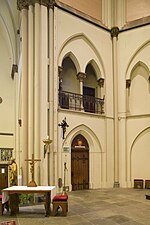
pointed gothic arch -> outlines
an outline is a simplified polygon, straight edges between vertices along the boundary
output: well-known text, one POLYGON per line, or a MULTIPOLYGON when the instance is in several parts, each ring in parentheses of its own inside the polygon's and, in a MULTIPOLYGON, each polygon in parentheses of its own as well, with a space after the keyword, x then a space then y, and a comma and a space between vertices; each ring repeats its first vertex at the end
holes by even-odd
MULTIPOLYGON (((129 170, 130 174, 129 179, 130 177, 130 182, 132 182, 132 173, 133 167, 132 163, 133 155, 133 150, 136 143, 143 137, 148 133, 150 133, 150 128, 149 126, 147 127, 138 133, 134 139, 131 145, 129 153, 129 163, 130 167, 129 170)), ((138 169, 139 167, 140 165, 140 171, 142 168, 140 164, 139 166, 138 164, 138 169)), ((145 166, 145 168, 147 164, 145 163, 144 162, 145 166)), ((146 156, 146 158, 149 158, 149 156, 146 156)), ((142 152, 143 152, 142 148, 141 151, 142 152)), ((140 160, 141 162, 141 158, 140 156, 140 160)))
POLYGON ((131 79, 132 79, 132 75, 135 70, 139 67, 140 67, 144 68, 147 73, 147 82, 150 74, 150 70, 146 64, 147 63, 141 62, 143 61, 138 61, 133 67, 131 71, 130 78, 131 79))
POLYGON ((66 59, 64 58, 68 58, 67 57, 71 59, 74 64, 76 68, 78 74, 78 71, 82 70, 80 69, 80 65, 76 57, 73 52, 69 51, 71 52, 69 52, 65 55, 64 56, 62 60, 62 62, 66 59))
MULTIPOLYGON (((132 54, 132 55, 127 66, 125 74, 126 80, 130 79, 131 72, 133 68, 138 62, 134 62, 134 61, 136 58, 136 56, 148 46, 150 45, 150 40, 149 40, 145 42, 132 54)), ((146 61, 145 63, 143 59, 142 61, 146 66, 146 61)))
MULTIPOLYGON (((58 57, 58 65, 61 66, 63 58, 64 58, 64 54, 65 55, 68 53, 67 46, 74 41, 78 40, 82 40, 86 43, 87 43, 88 46, 90 46, 98 60, 98 66, 100 70, 102 75, 103 75, 104 78, 105 76, 105 72, 104 65, 101 55, 99 53, 98 49, 96 47, 86 35, 82 33, 79 33, 71 36, 62 43, 58 57)), ((87 61, 85 66, 84 64, 84 66, 83 70, 80 64, 80 69, 82 70, 78 71, 77 72, 85 71, 85 68, 87 64, 87 61)))
POLYGON ((127 106, 128 110, 131 114, 148 113, 150 108, 149 107, 149 100, 148 95, 149 97, 150 88, 149 83, 150 71, 147 65, 147 64, 140 60, 134 64, 130 72, 129 80, 128 78, 126 81, 126 87, 128 88, 126 97, 127 101, 127 106), (140 93, 138 89, 143 88, 143 92, 140 93), (145 99, 145 101, 142 100, 145 99), (130 87, 131 84, 131 89, 130 87))
MULTIPOLYGON (((104 151, 100 141, 97 136, 90 128, 91 127, 89 127, 84 124, 81 124, 77 126, 70 131, 66 136, 66 141, 70 143, 70 146, 74 138, 75 137, 79 134, 83 135, 88 141, 90 151, 93 151, 94 153, 95 150, 101 153, 104 151)), ((64 142, 63 144, 65 144, 64 142)))
POLYGON ((78 148, 82 148, 89 149, 89 145, 85 137, 81 134, 77 134, 74 138, 71 144, 71 148, 74 149, 77 147, 78 148))
POLYGON ((97 80, 101 78, 105 78, 103 77, 103 73, 102 75, 100 69, 98 65, 93 58, 92 60, 91 60, 88 62, 86 67, 90 64, 91 64, 95 72, 97 79, 97 80))
MULTIPOLYGON (((89 148, 89 188, 97 188, 102 186, 103 185, 104 173, 105 168, 103 168, 104 163, 105 159, 103 156, 103 154, 105 151, 104 147, 97 136, 96 133, 93 132, 92 129, 84 124, 80 124, 72 129, 71 131, 67 133, 65 140, 62 145, 62 149, 67 145, 70 149, 70 153, 72 152, 71 151, 73 140, 77 137, 81 137, 80 135, 85 138, 88 144, 86 146, 90 147, 89 148), (99 174, 95 173, 95 171, 99 171, 99 174)), ((68 156, 68 166, 70 169, 69 173, 68 174, 68 182, 70 186, 71 191, 72 190, 71 177, 71 153, 68 156)))
POLYGON ((71 144, 71 180, 72 190, 82 190, 89 189, 89 147, 88 143, 86 139, 83 135, 79 134, 76 136, 75 136, 71 144))

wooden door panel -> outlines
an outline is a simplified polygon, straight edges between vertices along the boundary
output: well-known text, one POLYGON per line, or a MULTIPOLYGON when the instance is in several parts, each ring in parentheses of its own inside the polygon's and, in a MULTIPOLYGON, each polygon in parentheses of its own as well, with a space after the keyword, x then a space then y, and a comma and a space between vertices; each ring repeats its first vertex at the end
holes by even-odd
POLYGON ((87 150, 79 150, 77 151, 72 151, 71 158, 71 172, 72 170, 71 176, 72 190, 78 190, 89 189, 89 151, 87 150))
POLYGON ((8 187, 8 166, 4 165, 0 165, 0 189, 4 189, 4 188, 8 187))

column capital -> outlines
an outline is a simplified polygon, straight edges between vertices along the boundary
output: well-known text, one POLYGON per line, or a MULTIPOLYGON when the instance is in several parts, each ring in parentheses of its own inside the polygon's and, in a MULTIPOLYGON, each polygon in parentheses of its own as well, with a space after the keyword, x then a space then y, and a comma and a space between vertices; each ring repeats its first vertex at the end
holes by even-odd
POLYGON ((18 65, 14 64, 12 65, 11 78, 14 79, 15 73, 18 73, 18 65))
POLYGON ((62 79, 63 73, 63 67, 59 66, 58 67, 58 75, 59 79, 62 79))
POLYGON ((83 82, 83 81, 86 77, 86 73, 80 72, 77 74, 77 79, 82 82, 83 82))
POLYGON ((34 5, 36 3, 40 3, 38 4, 43 5, 47 7, 53 8, 55 4, 55 0, 17 0, 17 8, 20 10, 24 9, 28 9, 29 5, 34 5))
POLYGON ((17 6, 18 10, 27 9, 28 9, 29 1, 27 0, 17 0, 17 6))
POLYGON ((104 78, 101 78, 97 80, 98 85, 102 88, 104 85, 104 78))
POLYGON ((53 9, 55 4, 56 4, 55 0, 49 0, 49 2, 48 6, 53 9))
POLYGON ((131 84, 131 79, 127 79, 126 82, 126 88, 130 88, 131 84))
POLYGON ((117 27, 112 27, 111 30, 111 36, 112 38, 116 37, 117 39, 119 32, 119 28, 117 27))

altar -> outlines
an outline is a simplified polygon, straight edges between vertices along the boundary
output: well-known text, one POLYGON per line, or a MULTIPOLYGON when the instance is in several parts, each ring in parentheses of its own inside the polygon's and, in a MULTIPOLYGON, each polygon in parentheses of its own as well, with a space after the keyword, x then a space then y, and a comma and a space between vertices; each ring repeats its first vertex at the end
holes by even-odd
POLYGON ((54 186, 38 186, 34 187, 22 186, 11 186, 13 187, 6 188, 2 190, 2 200, 3 202, 3 198, 7 196, 6 195, 7 193, 9 197, 10 207, 10 215, 13 215, 19 212, 19 199, 18 195, 21 194, 28 194, 39 193, 45 195, 46 198, 45 203, 45 216, 49 216, 51 211, 50 205, 51 203, 51 201, 56 194, 56 187, 54 186))

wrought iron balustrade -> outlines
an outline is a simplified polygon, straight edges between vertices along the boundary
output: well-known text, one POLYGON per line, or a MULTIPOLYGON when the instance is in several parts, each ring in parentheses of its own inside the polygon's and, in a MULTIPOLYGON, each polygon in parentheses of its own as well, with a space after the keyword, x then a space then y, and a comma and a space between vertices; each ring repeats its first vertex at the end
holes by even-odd
POLYGON ((59 94, 59 106, 62 108, 66 109, 70 109, 79 111, 83 111, 88 112, 102 114, 104 113, 104 99, 98 98, 92 96, 82 95, 70 92, 62 91, 60 91, 59 94))

